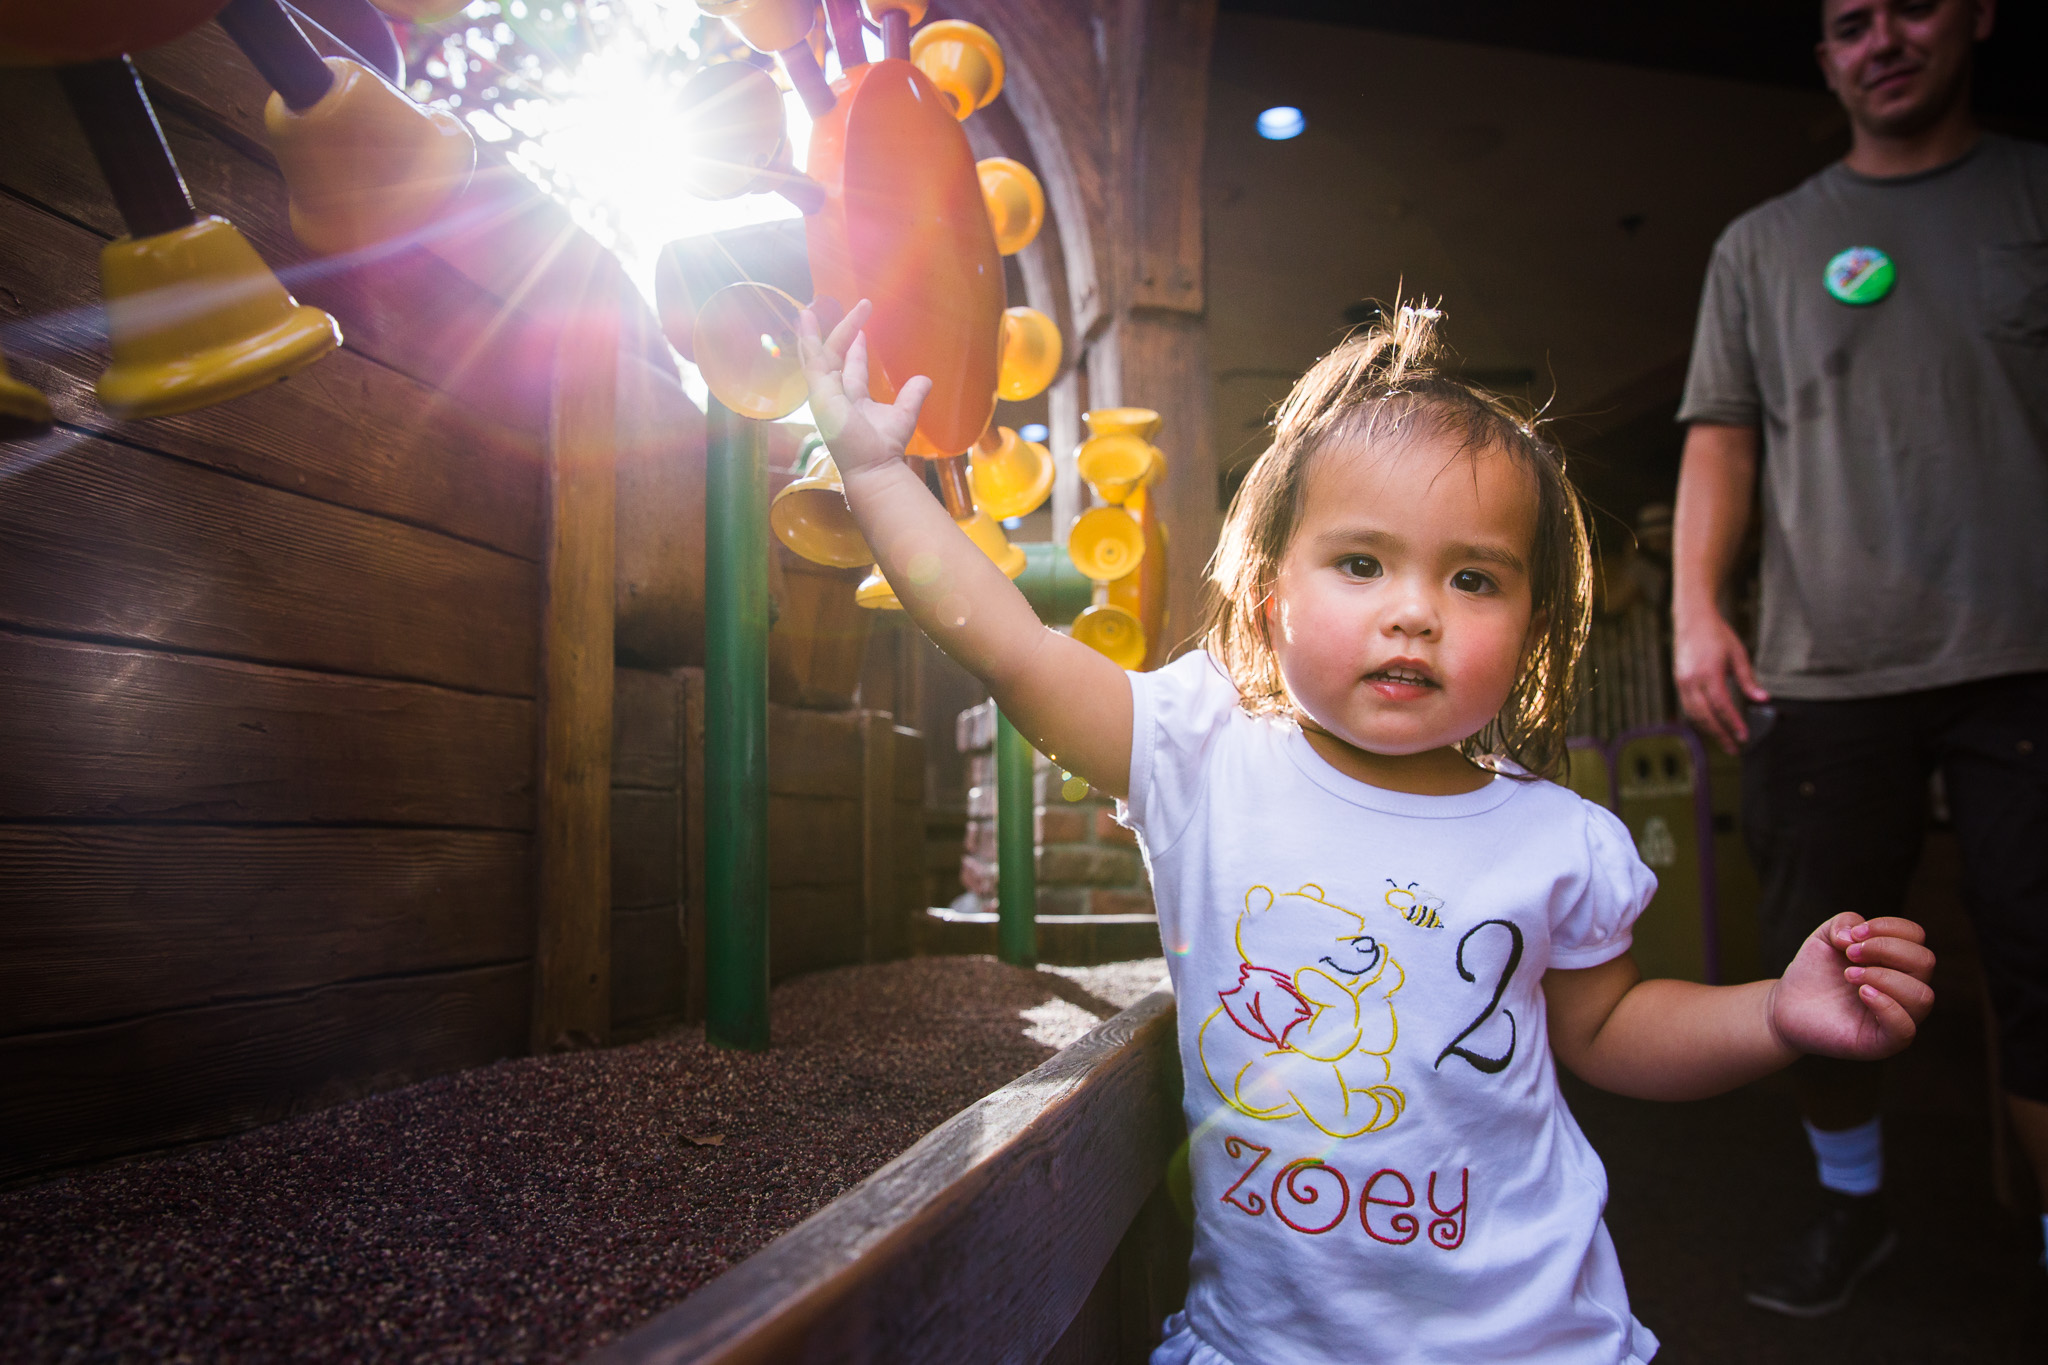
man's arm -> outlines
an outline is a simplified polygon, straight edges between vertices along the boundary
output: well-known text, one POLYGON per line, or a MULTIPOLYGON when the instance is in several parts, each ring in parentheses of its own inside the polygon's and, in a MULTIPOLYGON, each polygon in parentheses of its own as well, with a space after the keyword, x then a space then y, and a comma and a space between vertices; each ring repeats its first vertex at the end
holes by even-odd
POLYGON ((1686 716, 1732 753, 1748 736, 1747 725, 1725 682, 1731 674, 1750 701, 1763 702, 1769 697, 1757 682, 1746 646, 1721 613, 1718 597, 1733 568, 1746 528, 1756 480, 1759 441, 1756 428, 1699 422, 1691 425, 1684 445, 1673 528, 1674 679, 1686 716))

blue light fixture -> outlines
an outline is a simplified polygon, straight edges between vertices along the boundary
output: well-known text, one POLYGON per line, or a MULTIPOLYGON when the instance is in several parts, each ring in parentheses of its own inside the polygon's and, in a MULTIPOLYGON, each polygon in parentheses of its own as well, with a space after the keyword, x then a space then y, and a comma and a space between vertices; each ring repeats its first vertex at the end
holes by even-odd
POLYGON ((1262 111, 1257 118, 1257 130, 1262 137, 1271 140, 1288 140, 1296 137, 1305 131, 1306 123, 1305 117, 1301 110, 1292 106, 1276 106, 1262 111))
POLYGON ((1023 440, 1035 442, 1045 442, 1049 436, 1049 428, 1043 423, 1029 423, 1019 429, 1018 434, 1023 440))

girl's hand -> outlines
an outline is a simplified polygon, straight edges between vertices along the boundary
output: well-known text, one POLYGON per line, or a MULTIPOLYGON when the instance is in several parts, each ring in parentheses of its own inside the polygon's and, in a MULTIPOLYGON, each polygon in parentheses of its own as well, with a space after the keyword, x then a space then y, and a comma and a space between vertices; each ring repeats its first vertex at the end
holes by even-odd
POLYGON ((862 326, 873 310, 870 302, 862 299, 821 341, 817 316, 808 308, 801 312, 798 324, 799 354, 810 393, 810 408, 843 479, 849 479, 860 471, 902 457, 923 403, 932 386, 930 379, 916 375, 903 383, 893 404, 882 404, 869 398, 867 345, 862 326))
POLYGON ((1934 1004, 1929 980, 1935 961, 1916 922, 1891 916, 1869 921, 1846 911, 1817 928, 1771 991, 1769 1006, 1770 1025, 1783 1044, 1800 1052, 1871 1061, 1903 1051, 1934 1004))

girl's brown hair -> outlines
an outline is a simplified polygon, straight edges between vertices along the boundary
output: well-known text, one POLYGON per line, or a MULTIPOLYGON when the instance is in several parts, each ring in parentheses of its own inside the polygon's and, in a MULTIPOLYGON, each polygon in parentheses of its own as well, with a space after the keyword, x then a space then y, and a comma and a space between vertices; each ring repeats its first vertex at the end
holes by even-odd
POLYGON ((1456 456, 1503 452, 1531 474, 1539 496, 1531 573, 1535 634, 1511 694, 1494 720, 1459 746, 1469 759, 1497 768, 1504 759, 1538 777, 1562 771, 1567 727, 1578 696, 1577 664, 1591 620, 1591 566, 1587 526, 1580 496, 1567 477, 1563 452, 1542 434, 1535 414, 1436 368, 1435 309, 1399 307, 1378 325, 1351 336, 1307 371, 1278 410, 1270 446, 1255 462, 1233 500, 1210 569, 1202 644, 1232 677, 1250 714, 1299 714, 1281 678, 1264 607, 1299 518, 1314 455, 1334 436, 1365 444, 1412 435, 1416 428, 1456 440, 1456 456))

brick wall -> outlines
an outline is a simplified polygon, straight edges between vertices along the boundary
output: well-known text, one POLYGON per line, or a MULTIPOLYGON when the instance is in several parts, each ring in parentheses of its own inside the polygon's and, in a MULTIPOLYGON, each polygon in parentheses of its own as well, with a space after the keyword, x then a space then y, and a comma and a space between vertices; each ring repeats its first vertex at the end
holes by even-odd
MULTIPOLYGON (((1038 914, 1151 914, 1155 908, 1133 833, 1114 822, 1112 797, 1078 782, 1069 783, 1043 756, 1034 754, 1035 828, 1038 914)), ((960 874, 962 885, 993 908, 997 898, 998 854, 994 745, 995 709, 991 702, 960 713, 956 726, 956 744, 966 757, 968 778, 966 839, 960 874)))

